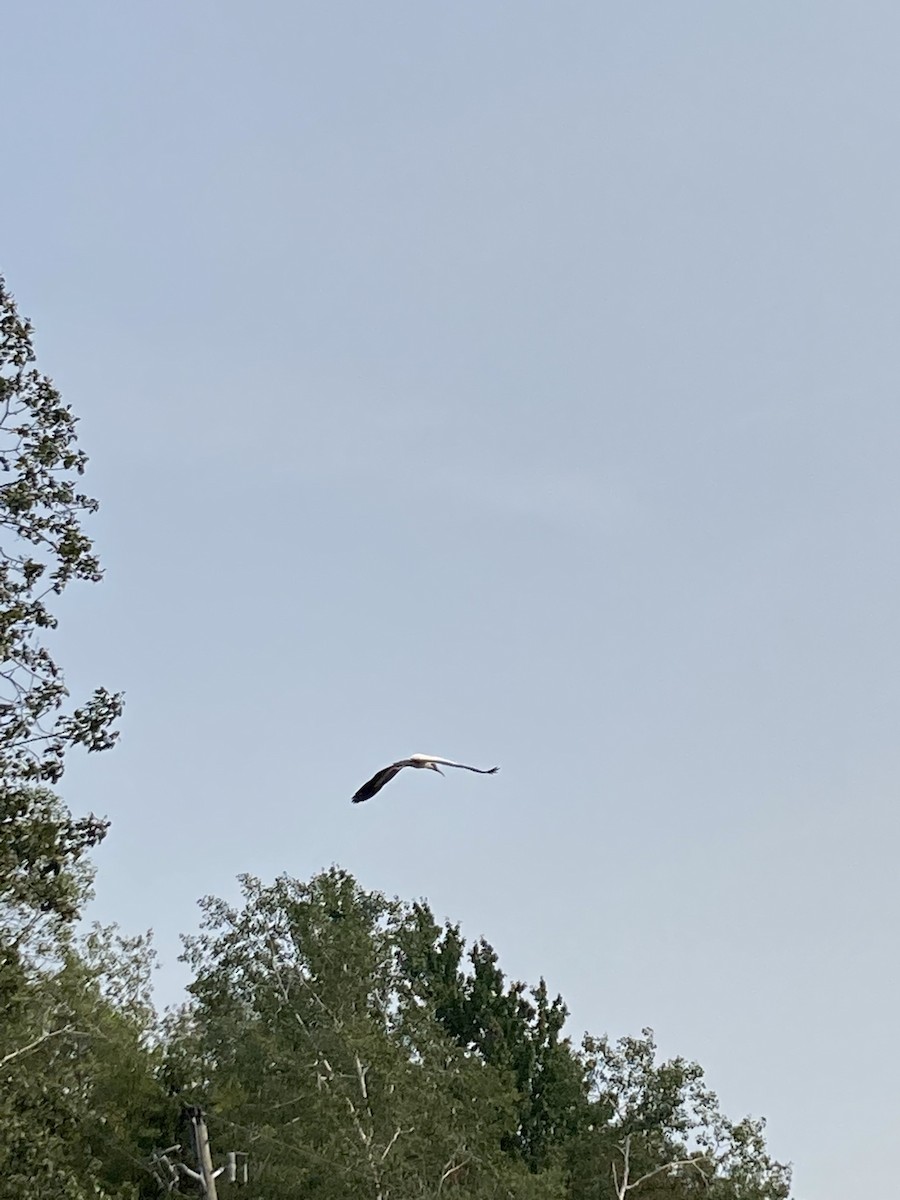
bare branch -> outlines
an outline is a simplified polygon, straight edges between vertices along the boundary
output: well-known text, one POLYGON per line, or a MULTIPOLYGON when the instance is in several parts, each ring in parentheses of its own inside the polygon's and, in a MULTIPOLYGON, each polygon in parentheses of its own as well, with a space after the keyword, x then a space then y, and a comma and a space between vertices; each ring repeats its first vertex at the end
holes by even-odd
POLYGON ((383 1162, 398 1139, 403 1134, 408 1134, 413 1132, 413 1127, 405 1129, 398 1127, 383 1151, 381 1155, 381 1161, 383 1162))
POLYGON ((701 1155, 696 1157, 674 1160, 660 1166, 642 1176, 629 1185, 628 1190, 636 1188, 660 1173, 671 1171, 682 1166, 693 1166, 706 1181, 706 1173, 699 1165, 699 1161, 706 1161, 707 1156, 701 1155))
POLYGON ((355 1062, 361 1095, 368 1105, 368 1095, 366 1081, 366 1076, 369 1069, 363 1066, 358 1055, 355 1055, 355 1062))
POLYGON ((0 1068, 12 1061, 30 1052, 51 1039, 66 1034, 71 1034, 75 1036, 91 1036, 88 1031, 79 1030, 72 1026, 65 1026, 55 1030, 46 1032, 32 1042, 9 1053, 0 1060, 0 1068))
POLYGON ((444 1183, 451 1178, 455 1174, 469 1165, 470 1159, 465 1159, 459 1163, 453 1164, 452 1158, 445 1167, 439 1181, 438 1188, 439 1193, 442 1191, 444 1183))
POLYGON ((665 1163, 644 1174, 632 1182, 630 1176, 631 1134, 628 1134, 618 1148, 623 1158, 622 1176, 620 1180, 614 1161, 611 1166, 615 1193, 618 1200, 624 1200, 628 1192, 633 1191, 658 1175, 669 1172, 683 1166, 689 1166, 695 1168, 706 1183, 708 1176, 700 1165, 701 1161, 708 1163, 712 1160, 708 1154, 700 1154, 692 1157, 673 1160, 665 1163))

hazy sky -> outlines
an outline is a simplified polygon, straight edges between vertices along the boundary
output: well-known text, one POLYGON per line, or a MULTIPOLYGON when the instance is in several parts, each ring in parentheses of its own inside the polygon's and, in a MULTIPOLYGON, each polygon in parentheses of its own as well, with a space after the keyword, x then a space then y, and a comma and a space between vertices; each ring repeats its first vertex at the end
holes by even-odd
POLYGON ((663 1052, 699 1059, 729 1115, 766 1114, 772 1152, 794 1162, 798 1200, 885 1196, 896 1186, 900 747, 900 479, 900 5, 872 0, 396 3, 36 1, 4 13, 4 156, 0 269, 36 328, 39 359, 81 417, 107 580, 68 599, 58 651, 77 695, 100 683, 128 692, 121 744, 112 754, 73 761, 62 791, 75 810, 108 813, 114 829, 100 853, 94 917, 158 934, 160 1002, 180 997, 179 933, 195 929, 200 895, 237 896, 237 873, 308 875, 336 861, 368 887, 419 898, 493 942, 507 971, 564 993, 575 1033, 656 1031, 663 1052), (420 750, 503 768, 498 776, 403 774, 369 805, 348 798, 378 766, 420 750))

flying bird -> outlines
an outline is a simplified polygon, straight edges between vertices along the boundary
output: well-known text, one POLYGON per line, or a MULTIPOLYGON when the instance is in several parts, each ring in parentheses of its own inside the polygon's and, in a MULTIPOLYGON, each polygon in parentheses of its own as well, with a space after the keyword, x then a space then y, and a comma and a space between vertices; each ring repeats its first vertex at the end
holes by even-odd
POLYGON ((481 769, 436 756, 416 754, 409 758, 400 760, 377 772, 371 779, 361 786, 352 798, 352 803, 360 803, 371 798, 389 782, 405 767, 433 770, 443 775, 438 764, 484 774, 494 774, 499 770, 498 766, 487 769, 481 769))

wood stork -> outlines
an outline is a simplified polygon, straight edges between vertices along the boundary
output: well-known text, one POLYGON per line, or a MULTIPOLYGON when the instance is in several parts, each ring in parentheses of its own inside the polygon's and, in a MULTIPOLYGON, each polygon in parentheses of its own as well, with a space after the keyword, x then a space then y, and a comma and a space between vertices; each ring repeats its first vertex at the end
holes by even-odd
POLYGON ((360 803, 371 798, 389 782, 405 767, 434 770, 443 775, 438 764, 484 774, 494 774, 499 770, 498 766, 487 769, 481 769, 440 757, 422 754, 416 754, 406 759, 399 760, 379 771, 359 789, 352 798, 352 803, 360 803))

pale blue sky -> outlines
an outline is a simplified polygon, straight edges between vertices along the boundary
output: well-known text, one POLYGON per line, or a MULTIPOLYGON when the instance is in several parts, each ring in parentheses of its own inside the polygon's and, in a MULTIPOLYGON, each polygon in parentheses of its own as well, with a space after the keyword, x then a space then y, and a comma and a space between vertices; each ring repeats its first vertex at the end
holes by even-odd
POLYGON ((81 415, 107 581, 68 600, 60 646, 73 688, 124 687, 129 700, 119 749, 72 765, 63 790, 75 809, 108 812, 115 826, 100 854, 95 917, 158 933, 161 1001, 179 997, 178 933, 195 929, 199 895, 235 896, 237 872, 309 874, 335 861, 387 893, 421 897, 495 944, 507 971, 564 993, 575 1032, 635 1033, 651 1023, 664 1051, 699 1059, 730 1114, 767 1114, 772 1152, 793 1162, 799 1200, 887 1195, 896 1182, 897 1095, 900 592, 898 513, 900 438, 900 6, 885 2, 402 3, 36 2, 4 15, 4 184, 0 200, 1 270, 37 329, 40 360, 81 415), (502 767, 498 777, 403 775, 372 803, 353 808, 348 797, 379 765, 419 750, 502 767))

